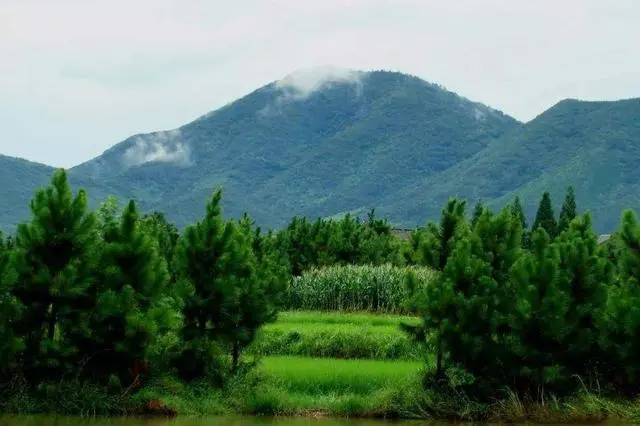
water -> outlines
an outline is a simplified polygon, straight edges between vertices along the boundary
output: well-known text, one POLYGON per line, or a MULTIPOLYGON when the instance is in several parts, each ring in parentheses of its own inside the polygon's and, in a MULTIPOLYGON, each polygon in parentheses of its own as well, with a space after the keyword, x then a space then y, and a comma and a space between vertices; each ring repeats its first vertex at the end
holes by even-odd
MULTIPOLYGON (((373 420, 359 420, 316 418, 287 418, 245 417, 235 416, 198 418, 184 417, 178 417, 174 419, 112 418, 89 418, 73 417, 35 416, 24 416, 0 416, 0 426, 384 426, 388 425, 401 426, 433 425, 438 426, 450 425, 450 423, 414 421, 398 421, 388 422, 373 420)), ((632 424, 615 420, 609 420, 601 425, 612 426, 624 426, 632 424)), ((573 426, 582 426, 574 422, 573 426)))

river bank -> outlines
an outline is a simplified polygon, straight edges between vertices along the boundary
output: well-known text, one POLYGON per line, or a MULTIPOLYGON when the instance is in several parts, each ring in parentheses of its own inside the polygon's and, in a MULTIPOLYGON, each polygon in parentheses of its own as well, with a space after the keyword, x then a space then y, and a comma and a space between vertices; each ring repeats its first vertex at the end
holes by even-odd
POLYGON ((421 390, 416 379, 402 387, 368 389, 364 387, 339 390, 329 388, 327 382, 307 383, 306 393, 300 388, 294 392, 291 384, 265 376, 252 375, 222 391, 200 384, 185 385, 166 377, 134 393, 109 393, 103 388, 86 384, 63 383, 44 385, 32 393, 15 389, 13 395, 0 401, 0 409, 5 413, 25 415, 30 414, 124 417, 198 417, 238 415, 286 417, 371 419, 417 419, 433 421, 524 423, 567 423, 580 424, 612 420, 634 422, 640 421, 640 404, 634 401, 616 401, 585 391, 572 398, 559 400, 550 395, 543 401, 524 401, 512 394, 501 400, 486 404, 477 403, 459 394, 421 390))

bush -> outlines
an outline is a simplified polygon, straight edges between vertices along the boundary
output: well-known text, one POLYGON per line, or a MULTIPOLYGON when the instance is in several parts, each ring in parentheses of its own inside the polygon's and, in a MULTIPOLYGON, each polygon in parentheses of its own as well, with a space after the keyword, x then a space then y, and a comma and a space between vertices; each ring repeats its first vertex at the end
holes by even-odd
POLYGON ((377 266, 348 266, 334 266, 318 269, 309 270, 293 280, 289 290, 289 309, 381 312, 390 313, 408 313, 407 303, 407 294, 404 283, 406 275, 410 270, 414 271, 420 282, 425 285, 433 278, 433 274, 428 268, 410 267, 397 267, 389 265, 377 266))

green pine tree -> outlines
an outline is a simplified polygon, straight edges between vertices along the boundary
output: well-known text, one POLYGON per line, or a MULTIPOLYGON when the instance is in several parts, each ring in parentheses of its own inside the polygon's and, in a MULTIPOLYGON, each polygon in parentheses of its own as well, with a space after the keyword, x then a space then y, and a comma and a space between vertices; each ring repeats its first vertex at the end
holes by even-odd
POLYGON ((620 229, 618 234, 621 246, 617 253, 619 275, 607 288, 608 294, 606 308, 598 320, 598 329, 600 330, 599 345, 604 351, 603 361, 600 369, 606 374, 605 379, 619 392, 628 396, 636 396, 640 391, 640 359, 637 355, 640 351, 640 312, 638 308, 640 304, 640 227, 635 212, 631 210, 625 210, 623 214, 620 229))
POLYGON ((95 305, 89 323, 89 331, 79 339, 83 353, 93 355, 84 366, 83 373, 90 375, 95 379, 105 379, 111 376, 117 377, 123 385, 129 386, 137 377, 130 377, 136 363, 146 362, 158 339, 169 331, 177 328, 180 323, 177 308, 179 302, 170 297, 167 287, 169 279, 166 261, 159 251, 155 238, 145 230, 134 202, 130 201, 116 226, 109 227, 106 231, 101 249, 100 268, 97 274, 95 305))
POLYGON ((254 339, 259 328, 265 324, 276 320, 277 314, 283 304, 288 276, 282 264, 267 251, 254 252, 256 234, 253 228, 253 222, 246 214, 238 225, 236 235, 235 248, 232 252, 231 261, 236 265, 240 266, 228 280, 221 302, 225 310, 224 321, 217 325, 222 334, 222 340, 228 344, 231 355, 231 373, 236 373, 240 366, 240 359, 242 352, 254 339))
POLYGON ((485 209, 484 205, 482 201, 478 201, 475 206, 472 215, 471 224, 474 228, 476 224, 483 213, 485 209))
POLYGON ((535 395, 545 387, 551 390, 555 380, 559 377, 567 374, 560 356, 565 349, 565 339, 569 332, 566 326, 565 318, 569 309, 570 297, 564 290, 560 278, 560 257, 557 247, 550 244, 549 237, 541 228, 533 232, 531 251, 524 254, 513 266, 511 273, 511 280, 518 295, 511 320, 513 339, 511 347, 509 368, 518 394, 523 395, 527 394, 535 395))
MULTIPOLYGON (((456 237, 460 227, 465 225, 465 202, 457 199, 450 199, 442 211, 439 226, 429 223, 424 231, 419 235, 417 251, 412 257, 419 264, 430 267, 439 274, 438 280, 445 279, 442 275, 452 254, 456 237)), ((440 293, 440 285, 425 286, 418 282, 415 274, 409 272, 407 276, 407 285, 410 299, 409 303, 412 310, 419 312, 422 316, 422 324, 417 327, 403 325, 404 329, 418 341, 423 342, 427 335, 431 336, 433 349, 436 353, 436 369, 435 376, 438 381, 444 377, 444 351, 441 335, 444 325, 442 312, 434 304, 434 297, 447 297, 440 293)))
POLYGON ((519 222, 522 229, 526 231, 528 227, 525 213, 520 199, 517 195, 511 207, 511 212, 515 219, 519 222))
POLYGON ((549 192, 545 192, 542 197, 532 228, 532 232, 540 228, 544 229, 552 240, 556 237, 558 228, 553 209, 551 199, 549 192))
POLYGON ((495 216, 486 211, 482 214, 473 230, 469 227, 461 227, 454 241, 453 250, 437 285, 429 286, 432 291, 429 298, 428 313, 442 324, 441 333, 443 346, 451 363, 460 366, 476 380, 473 389, 482 397, 495 396, 496 385, 507 382, 508 378, 509 350, 510 331, 509 320, 516 296, 509 281, 509 271, 521 254, 521 227, 512 216, 510 211, 506 209, 495 216))
POLYGON ((570 301, 568 311, 565 317, 564 326, 568 333, 565 342, 565 348, 562 352, 566 364, 571 373, 583 377, 592 372, 598 363, 598 348, 596 344, 599 332, 597 328, 597 322, 600 315, 604 312, 606 301, 606 288, 612 280, 612 268, 605 251, 600 248, 597 243, 597 235, 593 232, 590 214, 586 213, 583 217, 576 218, 565 232, 558 236, 554 242, 560 255, 560 282, 570 301))
POLYGON ((64 170, 54 172, 50 186, 38 191, 31 203, 32 219, 18 228, 13 266, 17 275, 16 283, 12 288, 13 294, 25 308, 16 327, 16 334, 24 339, 26 348, 21 359, 26 376, 32 380, 57 377, 77 365, 77 356, 81 356, 69 341, 69 332, 81 323, 81 317, 90 310, 90 292, 95 283, 95 272, 97 268, 97 234, 95 230, 95 216, 88 211, 86 193, 81 189, 74 198, 64 170))
POLYGON ((568 229, 572 221, 577 215, 576 207, 575 192, 573 186, 569 186, 560 212, 558 228, 558 233, 562 233, 564 231, 568 229))
POLYGON ((169 266, 172 262, 179 237, 179 232, 176 226, 168 221, 162 212, 155 211, 153 213, 144 215, 141 220, 141 224, 147 234, 153 237, 157 242, 159 253, 165 260, 169 266))
POLYGON ((19 353, 24 349, 23 340, 14 334, 14 323, 18 320, 21 313, 21 306, 12 293, 12 288, 15 283, 15 274, 12 267, 11 260, 11 247, 0 231, 0 380, 9 379, 17 370, 17 358, 19 353))
POLYGON ((181 376, 186 379, 194 379, 209 375, 211 379, 222 380, 222 366, 220 362, 219 344, 228 332, 222 328, 228 319, 229 305, 234 303, 230 295, 236 279, 244 279, 253 273, 250 257, 246 253, 246 248, 239 244, 236 227, 233 222, 223 220, 220 204, 223 192, 217 191, 207 205, 205 217, 197 223, 187 228, 176 251, 176 263, 178 279, 189 285, 191 293, 186 297, 183 311, 184 323, 182 334, 185 344, 184 350, 176 361, 181 376))
POLYGON ((511 207, 511 213, 518 223, 519 222, 522 229, 522 244, 523 248, 530 248, 531 244, 531 236, 529 231, 525 213, 520 199, 517 195, 511 207))

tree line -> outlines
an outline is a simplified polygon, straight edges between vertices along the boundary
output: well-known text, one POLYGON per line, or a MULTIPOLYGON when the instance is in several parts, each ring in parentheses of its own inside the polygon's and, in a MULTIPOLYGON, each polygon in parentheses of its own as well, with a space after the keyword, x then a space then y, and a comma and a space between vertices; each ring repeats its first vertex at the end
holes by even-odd
POLYGON ((286 302, 287 288, 291 277, 311 268, 326 265, 388 263, 399 250, 389 224, 371 212, 366 220, 348 215, 340 221, 323 220, 311 221, 296 216, 285 230, 263 232, 247 214, 236 220, 224 219, 221 209, 222 192, 217 190, 207 203, 204 217, 181 232, 159 212, 141 215, 134 201, 121 208, 115 198, 109 198, 95 210, 89 209, 85 190, 72 193, 65 170, 58 170, 52 177, 50 185, 38 191, 30 203, 31 219, 19 225, 15 235, 5 238, 0 235, 0 381, 22 376, 30 386, 70 378, 79 378, 120 388, 140 385, 141 378, 151 369, 174 372, 184 380, 207 379, 219 385, 248 365, 242 361, 242 354, 262 325, 273 321, 286 302))
POLYGON ((606 244, 598 244, 598 236, 594 233, 590 214, 577 215, 573 189, 569 188, 558 222, 554 216, 549 193, 544 194, 531 232, 527 230, 519 200, 495 214, 482 206, 475 208, 471 221, 465 217, 466 202, 455 199, 450 200, 442 211, 439 223, 430 224, 413 235, 412 258, 415 263, 432 267, 438 277, 426 286, 420 286, 419 280, 409 274, 407 284, 411 292, 410 305, 422 318, 421 326, 403 327, 430 353, 435 353, 435 369, 427 375, 426 382, 431 386, 462 390, 478 398, 488 400, 503 396, 506 389, 538 399, 549 393, 558 396, 570 394, 586 387, 624 396, 637 395, 640 390, 640 362, 637 356, 640 342, 640 227, 634 211, 624 211, 619 231, 606 244))
POLYGON ((238 219, 224 219, 221 209, 222 192, 218 191, 208 200, 203 218, 180 232, 159 211, 142 215, 133 200, 121 208, 115 199, 106 200, 97 210, 89 210, 86 191, 72 192, 64 169, 54 173, 50 185, 37 192, 30 204, 32 218, 19 226, 15 236, 0 237, 0 381, 22 376, 30 386, 76 377, 118 388, 138 386, 149 371, 171 372, 187 381, 204 379, 219 386, 252 365, 241 356, 262 325, 274 321, 279 310, 289 308, 287 293, 290 280, 313 268, 337 265, 414 265, 430 267, 436 276, 416 275, 407 267, 408 308, 423 319, 420 327, 404 327, 427 352, 436 354, 436 368, 425 381, 431 386, 460 387, 480 397, 491 398, 506 386, 529 395, 544 389, 560 393, 576 390, 577 378, 610 385, 614 391, 630 395, 638 392, 640 365, 635 356, 640 328, 640 285, 640 228, 633 212, 625 211, 619 232, 606 245, 598 245, 589 214, 578 215, 573 188, 569 188, 557 221, 548 192, 544 194, 530 230, 519 198, 496 214, 479 203, 468 218, 465 202, 452 198, 444 208, 439 222, 416 228, 405 242, 395 236, 391 224, 371 211, 364 219, 348 214, 338 220, 293 218, 285 229, 264 231, 246 214, 238 219))

